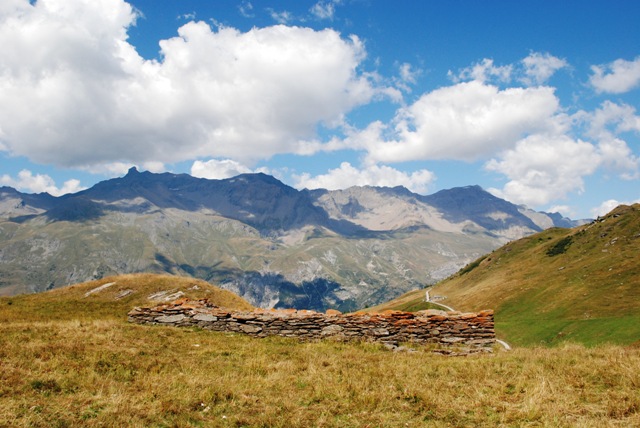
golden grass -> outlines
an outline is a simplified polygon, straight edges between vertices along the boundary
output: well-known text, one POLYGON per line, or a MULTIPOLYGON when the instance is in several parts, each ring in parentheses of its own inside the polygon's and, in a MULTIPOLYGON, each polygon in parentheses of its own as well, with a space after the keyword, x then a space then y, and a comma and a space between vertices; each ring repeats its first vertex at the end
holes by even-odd
POLYGON ((573 345, 550 349, 536 348, 457 358, 434 355, 419 347, 415 352, 395 353, 373 344, 306 343, 280 338, 259 339, 199 330, 132 325, 117 319, 19 321, 0 323, 0 426, 18 427, 93 426, 110 427, 184 426, 257 427, 391 427, 422 426, 640 426, 640 349, 611 346, 589 348, 573 345))
POLYGON ((189 277, 141 273, 113 276, 60 288, 41 293, 1 298, 0 302, 4 301, 11 304, 7 306, 0 305, 0 322, 22 320, 85 319, 106 318, 126 318, 127 312, 136 306, 152 306, 161 302, 149 300, 149 296, 162 291, 183 292, 185 297, 196 299, 207 298, 212 303, 229 309, 248 310, 253 309, 252 305, 232 292, 218 288, 205 281, 189 277), (114 284, 102 290, 86 295, 104 284, 114 284), (118 298, 125 291, 130 292, 124 297, 118 298))

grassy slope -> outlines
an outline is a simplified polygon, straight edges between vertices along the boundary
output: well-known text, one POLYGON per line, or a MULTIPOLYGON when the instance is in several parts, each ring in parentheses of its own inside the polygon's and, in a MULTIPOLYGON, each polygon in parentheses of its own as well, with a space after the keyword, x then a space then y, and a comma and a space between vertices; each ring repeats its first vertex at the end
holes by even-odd
POLYGON ((189 279, 140 275, 112 278, 116 285, 85 298, 84 294, 110 279, 39 294, 0 299, 0 426, 23 427, 147 427, 219 427, 288 427, 525 426, 640 426, 640 348, 613 346, 589 348, 573 345, 554 348, 520 349, 510 352, 455 358, 434 355, 421 348, 405 353, 395 353, 375 344, 343 344, 330 341, 303 344, 288 338, 253 339, 245 336, 190 329, 127 324, 126 311, 154 292, 180 288, 196 297, 206 295, 222 305, 245 304, 224 294, 207 293, 202 283, 189 279), (114 300, 118 288, 138 290, 129 302, 114 300))
MULTIPOLYGON (((626 344, 640 340, 640 212, 640 204, 629 207, 620 207, 598 221, 575 229, 553 229, 510 243, 469 265, 459 273, 436 285, 431 291, 431 295, 447 296, 442 302, 461 310, 474 310, 494 308, 496 312, 496 326, 499 336, 516 345, 550 344, 568 340, 589 344, 609 342, 626 344)), ((424 298, 424 290, 418 290, 377 308, 386 309, 415 304, 424 298)))
POLYGON ((126 318, 126 313, 135 306, 149 306, 160 301, 148 299, 151 295, 164 291, 176 292, 181 291, 185 293, 185 297, 196 298, 206 298, 219 306, 237 309, 252 309, 251 305, 243 299, 232 293, 214 286, 204 281, 193 278, 151 274, 126 274, 69 286, 41 293, 0 298, 0 323, 13 321, 34 320, 105 319, 115 318, 120 319, 126 318), (115 283, 111 286, 85 296, 88 292, 108 283, 115 283), (130 294, 121 298, 117 298, 121 292, 131 290, 130 294))

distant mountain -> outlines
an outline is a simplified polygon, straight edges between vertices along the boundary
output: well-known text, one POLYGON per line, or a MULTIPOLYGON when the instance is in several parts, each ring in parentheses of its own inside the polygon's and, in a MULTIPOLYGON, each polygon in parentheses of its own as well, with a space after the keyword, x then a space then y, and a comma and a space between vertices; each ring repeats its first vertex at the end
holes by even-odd
MULTIPOLYGON (((430 295, 435 301, 463 311, 471 311, 486 307, 494 307, 497 333, 504 339, 517 345, 550 344, 568 340, 588 344, 610 342, 626 344, 640 343, 640 236, 640 203, 632 206, 619 206, 607 215, 573 229, 553 228, 509 243, 473 261, 458 272, 430 289, 430 295)), ((419 309, 425 305, 425 290, 416 290, 379 306, 376 310, 412 308, 419 309)))
POLYGON ((309 191, 316 204, 324 209, 331 218, 349 221, 369 230, 396 230, 414 227, 427 227, 434 230, 457 233, 474 232, 487 233, 509 239, 513 239, 551 227, 573 227, 582 223, 562 217, 560 214, 547 214, 520 207, 492 195, 478 186, 470 186, 440 191, 432 195, 424 196, 413 193, 404 187, 386 188, 365 186, 334 191, 320 190, 309 191), (535 214, 537 222, 530 218, 535 214))
POLYGON ((28 215, 37 215, 54 207, 58 199, 46 193, 34 194, 28 194, 22 193, 10 187, 0 187, 0 218, 4 218, 28 215))
POLYGON ((223 180, 208 180, 181 174, 140 172, 133 168, 124 177, 103 181, 89 189, 57 198, 47 194, 27 195, 5 187, 0 189, 0 294, 35 292, 115 274, 138 272, 165 272, 204 279, 235 292, 257 306, 352 310, 378 303, 409 290, 425 286, 445 277, 470 261, 508 241, 569 220, 519 207, 493 196, 477 186, 442 191, 430 196, 417 195, 404 188, 355 187, 341 191, 311 190, 298 191, 265 174, 246 174, 223 180))

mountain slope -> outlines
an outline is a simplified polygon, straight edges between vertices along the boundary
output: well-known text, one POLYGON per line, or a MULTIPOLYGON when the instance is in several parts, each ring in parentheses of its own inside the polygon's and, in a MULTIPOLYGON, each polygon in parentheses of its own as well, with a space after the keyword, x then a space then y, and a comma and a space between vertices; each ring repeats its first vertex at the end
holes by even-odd
MULTIPOLYGON (((298 191, 265 174, 246 174, 223 180, 207 180, 180 174, 139 172, 133 167, 126 176, 101 182, 84 191, 55 198, 47 194, 27 195, 3 187, 0 196, 0 295, 42 291, 109 275, 138 272, 153 272, 196 277, 217 284, 242 296, 256 306, 352 310, 380 303, 408 291, 429 285, 451 274, 470 261, 512 239, 541 230, 519 207, 494 197, 477 186, 440 192, 430 199, 401 188, 354 187, 343 191, 298 191)), ((553 224, 548 214, 536 213, 539 218, 553 224)))
MULTIPOLYGON (((430 290, 430 296, 445 297, 441 302, 460 310, 473 310, 483 307, 493 307, 496 312, 496 327, 499 334, 512 343, 529 345, 569 340, 591 343, 606 341, 629 343, 640 340, 640 212, 640 204, 630 206, 620 206, 607 215, 585 225, 572 229, 551 229, 510 243, 471 263, 455 275, 439 283, 430 290)), ((383 305, 383 308, 393 308, 411 303, 415 304, 424 299, 425 293, 420 290, 383 305)))

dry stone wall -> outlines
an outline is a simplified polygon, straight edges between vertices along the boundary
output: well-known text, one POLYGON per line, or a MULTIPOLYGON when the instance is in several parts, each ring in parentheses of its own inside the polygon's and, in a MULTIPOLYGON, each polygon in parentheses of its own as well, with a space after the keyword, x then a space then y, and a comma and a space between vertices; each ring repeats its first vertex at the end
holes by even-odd
POLYGON ((241 311, 231 311, 211 304, 204 300, 191 300, 183 299, 172 303, 150 308, 134 308, 128 315, 128 320, 135 323, 187 327, 198 327, 214 331, 242 333, 257 337, 280 336, 311 340, 330 338, 343 341, 361 340, 387 343, 396 345, 401 342, 432 343, 450 347, 456 345, 470 349, 481 350, 490 350, 495 342, 495 335, 493 311, 489 310, 473 313, 446 312, 435 310, 427 310, 414 313, 395 311, 386 311, 382 313, 366 313, 342 314, 338 311, 330 310, 325 313, 306 310, 271 310, 257 309, 251 312, 241 311))

